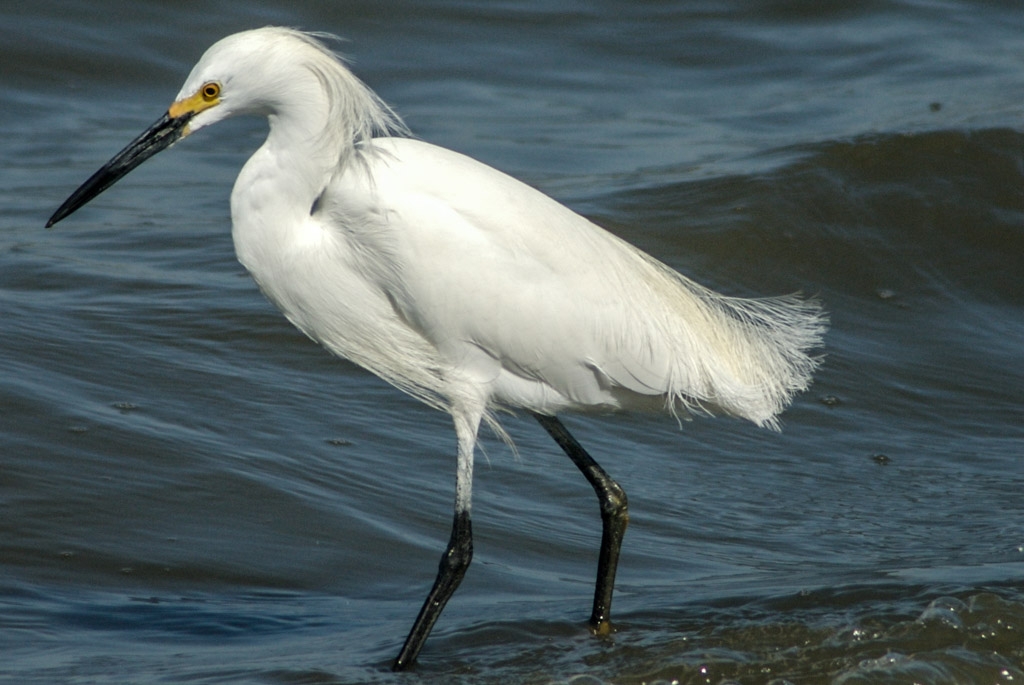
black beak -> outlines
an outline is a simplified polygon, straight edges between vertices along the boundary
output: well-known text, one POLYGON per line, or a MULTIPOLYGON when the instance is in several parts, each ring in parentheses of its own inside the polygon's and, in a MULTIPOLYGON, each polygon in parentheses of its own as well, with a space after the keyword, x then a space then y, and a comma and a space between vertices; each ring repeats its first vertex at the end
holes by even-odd
POLYGON ((59 207, 46 224, 47 228, 51 227, 80 208, 149 158, 172 145, 183 136, 187 125, 194 115, 191 111, 174 118, 166 113, 157 121, 96 172, 84 183, 59 207))

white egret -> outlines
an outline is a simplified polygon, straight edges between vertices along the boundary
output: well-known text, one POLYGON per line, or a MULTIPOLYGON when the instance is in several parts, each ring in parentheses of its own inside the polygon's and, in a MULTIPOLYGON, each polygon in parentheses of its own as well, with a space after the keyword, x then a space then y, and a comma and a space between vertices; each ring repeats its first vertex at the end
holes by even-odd
POLYGON ((628 519, 626 494, 572 437, 555 415, 565 411, 651 410, 727 414, 777 429, 777 416, 810 381, 827 322, 818 303, 795 296, 756 300, 724 297, 702 287, 527 185, 461 154, 412 139, 399 118, 313 35, 272 27, 229 35, 207 50, 164 115, 81 186, 52 216, 47 227, 66 217, 150 157, 188 134, 236 114, 268 117, 269 136, 240 172, 231 196, 232 232, 237 255, 264 293, 302 332, 335 354, 355 362, 427 404, 452 414, 457 440, 455 512, 451 536, 433 586, 395 663, 396 671, 413 663, 437 618, 464 576, 473 555, 470 510, 474 450, 481 421, 506 438, 493 413, 499 409, 522 409, 533 415, 581 470, 599 497, 603 529, 590 627, 607 634, 619 550, 628 519))

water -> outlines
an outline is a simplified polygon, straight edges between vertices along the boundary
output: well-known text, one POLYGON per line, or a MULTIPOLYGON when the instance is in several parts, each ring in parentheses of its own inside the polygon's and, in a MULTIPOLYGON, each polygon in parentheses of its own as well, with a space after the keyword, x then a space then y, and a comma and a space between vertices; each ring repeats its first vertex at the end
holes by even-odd
POLYGON ((1024 363, 1024 111, 1024 17, 1016 2, 579 2, 113 3, 99 1, 8 3, 0 11, 0 156, 3 160, 0 232, 0 680, 19 683, 228 682, 1007 683, 1024 679, 1024 363), (447 420, 304 340, 263 300, 233 257, 226 200, 235 175, 264 132, 261 121, 227 122, 156 158, 54 231, 41 226, 68 193, 163 111, 201 51, 226 33, 267 23, 342 33, 358 73, 401 112, 420 137, 472 155, 528 181, 709 286, 746 297, 802 290, 821 295, 833 317, 825 365, 775 435, 725 418, 676 424, 664 417, 569 418, 566 423, 630 494, 632 519, 620 568, 613 639, 597 640, 585 633, 600 528, 592 492, 533 421, 508 418, 520 457, 490 438, 475 486, 476 560, 410 676, 386 671, 431 583, 450 523, 455 443, 447 420))

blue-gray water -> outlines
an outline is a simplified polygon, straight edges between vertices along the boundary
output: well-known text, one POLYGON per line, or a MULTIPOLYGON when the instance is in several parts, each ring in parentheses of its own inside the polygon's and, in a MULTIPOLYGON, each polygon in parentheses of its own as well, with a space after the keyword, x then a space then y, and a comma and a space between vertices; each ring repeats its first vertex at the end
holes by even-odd
POLYGON ((1018 0, 598 2, 133 2, 45 0, 0 7, 0 681, 16 683, 479 683, 1010 683, 1024 680, 1024 18, 1018 0), (592 491, 534 421, 507 418, 519 457, 492 438, 479 458, 474 495, 476 559, 410 675, 386 671, 430 585, 449 531, 455 443, 449 421, 303 339, 261 296, 233 257, 227 202, 233 178, 266 129, 260 121, 233 121, 201 132, 154 159, 53 231, 42 224, 69 192, 165 110, 196 58, 222 35, 268 23, 340 33, 357 73, 397 109, 420 138, 462 151, 520 177, 709 286, 744 297, 805 291, 822 297, 832 316, 826 363, 776 435, 730 419, 675 421, 653 416, 567 418, 567 425, 629 492, 631 508, 614 609, 619 632, 597 640, 586 631, 600 526, 592 491))

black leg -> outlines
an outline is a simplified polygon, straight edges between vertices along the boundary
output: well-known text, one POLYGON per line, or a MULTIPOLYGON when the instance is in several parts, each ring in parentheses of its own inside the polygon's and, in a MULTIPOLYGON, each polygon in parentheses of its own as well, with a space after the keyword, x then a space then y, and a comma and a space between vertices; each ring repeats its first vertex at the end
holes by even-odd
POLYGON ((535 418, 561 447, 583 474, 595 490, 600 503, 603 530, 592 614, 590 620, 590 627, 596 634, 605 635, 611 633, 610 614, 613 589, 622 540, 628 523, 628 506, 625 492, 582 447, 556 417, 534 413, 535 418))
POLYGON ((446 604, 461 582, 470 564, 473 555, 471 521, 469 511, 457 511, 454 519, 451 537, 447 548, 441 560, 435 582, 410 632, 400 653, 393 664, 392 671, 402 671, 413 663, 446 604))

